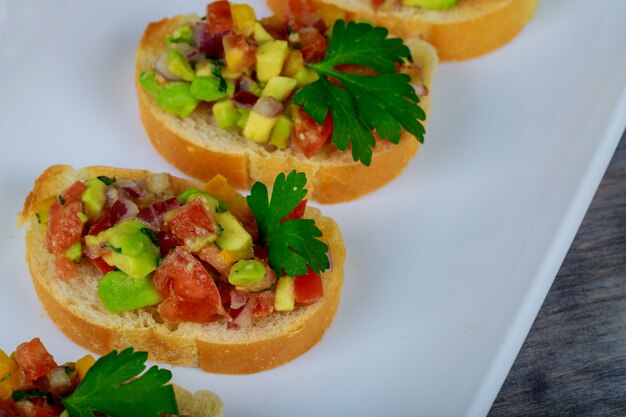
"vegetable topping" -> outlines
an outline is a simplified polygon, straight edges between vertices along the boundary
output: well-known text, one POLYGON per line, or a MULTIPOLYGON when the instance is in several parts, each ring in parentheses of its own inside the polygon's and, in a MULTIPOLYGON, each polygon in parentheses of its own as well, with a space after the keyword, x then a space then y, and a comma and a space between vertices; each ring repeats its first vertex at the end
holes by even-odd
POLYGON ((102 275, 98 283, 98 293, 105 309, 115 313, 156 306, 163 320, 169 323, 226 321, 229 328, 239 329, 251 323, 253 318, 266 316, 275 311, 291 311, 299 304, 306 304, 322 296, 323 288, 320 273, 330 268, 327 245, 320 240, 322 233, 313 220, 304 218, 306 203, 306 174, 293 172, 277 176, 270 199, 266 185, 255 183, 247 199, 232 190, 222 177, 216 177, 202 189, 194 188, 175 194, 167 176, 158 174, 141 181, 119 180, 111 181, 99 177, 77 182, 61 194, 64 204, 58 198, 50 207, 49 212, 41 211, 38 218, 47 218, 46 250, 57 257, 57 276, 65 280, 77 276, 81 267, 102 275), (296 282, 294 303, 276 300, 277 277, 296 282), (314 296, 300 296, 298 283, 304 277, 317 289, 314 296), (68 277, 64 263, 72 264, 72 275, 68 277), (274 307, 280 302, 280 310, 274 307))
POLYGON ((257 20, 253 9, 248 5, 219 0, 208 4, 205 20, 186 24, 176 29, 167 40, 168 48, 157 61, 154 68, 141 73, 140 82, 154 97, 158 105, 165 111, 181 117, 188 117, 203 102, 210 104, 218 127, 235 132, 272 150, 289 148, 311 158, 323 149, 344 151, 351 150, 353 160, 369 166, 375 145, 381 140, 397 144, 403 130, 423 142, 425 113, 419 106, 419 96, 429 93, 423 85, 420 67, 412 63, 410 51, 401 39, 389 38, 387 29, 360 22, 344 22, 345 12, 330 6, 322 6, 316 15, 308 0, 288 0, 286 22, 274 17, 257 20))
POLYGON ((148 355, 146 352, 134 352, 131 347, 119 353, 114 351, 96 361, 89 354, 75 363, 71 362, 58 366, 39 339, 35 338, 31 341, 20 345, 10 357, 0 350, 0 415, 10 417, 91 417, 95 416, 128 417, 144 416, 149 417, 160 417, 164 415, 179 415, 172 385, 167 383, 171 378, 171 372, 154 366, 142 375, 148 355))

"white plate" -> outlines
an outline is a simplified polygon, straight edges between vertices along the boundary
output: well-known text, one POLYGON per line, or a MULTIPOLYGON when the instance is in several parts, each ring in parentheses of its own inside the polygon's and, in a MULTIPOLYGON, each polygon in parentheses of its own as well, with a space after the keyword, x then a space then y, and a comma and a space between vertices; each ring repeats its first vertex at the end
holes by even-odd
MULTIPOLYGON (((248 376, 222 376, 176 367, 174 381, 190 389, 209 388, 223 397, 228 415, 283 416, 486 415, 551 284, 601 178, 626 123, 626 1, 544 0, 536 17, 513 43, 485 57, 464 63, 440 65, 436 75, 427 143, 400 178, 380 191, 349 204, 323 207, 342 227, 348 252, 343 298, 334 323, 321 342, 305 355, 274 370, 248 376)), ((203 10, 203 2, 110 1, 106 2, 9 0, 8 6, 0 2, 0 194, 3 198, 0 208, 0 346, 10 350, 23 341, 39 335, 60 361, 69 360, 85 353, 53 327, 37 302, 24 261, 23 232, 14 227, 15 215, 38 173, 51 164, 67 163, 77 167, 98 164, 177 172, 157 156, 147 141, 138 118, 133 79, 133 53, 146 22, 177 13, 203 10)), ((254 4, 260 15, 268 12, 260 1, 254 4)))

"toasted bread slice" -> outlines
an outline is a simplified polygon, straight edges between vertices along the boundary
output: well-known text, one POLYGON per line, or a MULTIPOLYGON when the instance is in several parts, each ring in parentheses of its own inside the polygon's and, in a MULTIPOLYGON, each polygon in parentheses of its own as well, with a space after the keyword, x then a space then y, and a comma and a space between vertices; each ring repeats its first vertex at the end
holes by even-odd
MULTIPOLYGON (((441 61, 459 61, 481 56, 496 49, 512 40, 522 29, 533 16, 540 0, 460 0, 452 8, 444 10, 428 10, 417 7, 404 6, 388 1, 376 10, 372 5, 372 0, 313 0, 317 8, 324 4, 334 5, 348 12, 351 19, 366 20, 388 28, 394 34, 406 39, 418 37, 429 42, 436 48, 441 61)), ((287 0, 267 0, 269 7, 278 15, 284 17, 287 0)))
MULTIPOLYGON (((47 228, 38 223, 36 214, 41 204, 56 196, 76 181, 103 175, 120 179, 146 179, 152 174, 146 171, 101 167, 90 167, 79 170, 63 165, 49 167, 37 180, 26 200, 18 221, 26 224, 26 256, 34 286, 45 310, 56 325, 73 341, 99 354, 131 346, 138 350, 148 351, 154 361, 201 368, 209 372, 232 374, 248 374, 272 368, 296 358, 317 343, 331 323, 339 303, 343 280, 343 267, 345 251, 340 230, 333 220, 323 216, 316 208, 306 208, 305 217, 313 218, 323 234, 322 240, 328 244, 333 267, 322 274, 324 294, 321 300, 309 305, 303 305, 288 313, 274 313, 267 317, 256 318, 250 327, 240 330, 227 330, 224 320, 203 324, 186 322, 175 325, 165 324, 155 308, 150 308, 115 314, 106 310, 98 297, 97 284, 100 274, 87 261, 79 264, 80 276, 65 282, 57 278, 55 270, 55 257, 43 248, 47 228)), ((170 176, 170 182, 176 193, 192 187, 201 188, 203 184, 170 176)))
MULTIPOLYGON (((374 151, 371 166, 367 167, 353 161, 351 151, 325 150, 310 158, 289 149, 269 151, 239 134, 218 129, 209 106, 200 106, 187 118, 181 118, 167 113, 158 106, 155 99, 139 84, 139 76, 142 71, 152 68, 167 46, 164 39, 183 24, 197 20, 195 15, 176 17, 149 24, 142 37, 136 52, 136 71, 135 78, 141 119, 148 136, 157 150, 165 159, 190 176, 206 181, 217 174, 224 175, 235 188, 248 189, 255 181, 268 182, 273 180, 279 172, 286 172, 296 169, 307 174, 310 197, 321 203, 334 203, 352 200, 381 187, 399 175, 418 149, 419 143, 414 137, 404 131, 399 145, 378 146, 374 151)), ((437 57, 434 47, 420 40, 412 40, 407 42, 415 62, 421 65, 425 86, 430 88, 437 57)), ((430 103, 430 94, 420 104, 427 113, 430 103)))

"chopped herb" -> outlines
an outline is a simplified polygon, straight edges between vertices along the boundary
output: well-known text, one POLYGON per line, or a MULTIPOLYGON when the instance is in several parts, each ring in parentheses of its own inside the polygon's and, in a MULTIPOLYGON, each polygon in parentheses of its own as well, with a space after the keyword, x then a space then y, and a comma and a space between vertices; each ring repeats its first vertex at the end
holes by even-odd
POLYGON ((116 253, 122 253, 122 248, 119 248, 111 245, 107 243, 108 244, 104 244, 104 246, 112 250, 116 253))
POLYGON ((313 219, 294 219, 281 222, 284 217, 291 213, 305 196, 307 191, 304 187, 306 183, 306 175, 293 170, 286 178, 283 172, 276 177, 270 201, 266 185, 259 182, 254 184, 247 199, 248 204, 257 222, 260 240, 268 246, 268 255, 270 264, 276 273, 291 276, 307 274, 307 266, 317 273, 324 271, 331 266, 327 255, 328 245, 317 239, 323 235, 313 219))
POLYGON ((11 373, 9 373, 7 374, 1 378, 0 379, 0 383, 1 383, 8 379, 14 374, 11 373))
POLYGON ((121 352, 114 351, 99 359, 90 369, 81 383, 72 395, 61 400, 71 417, 93 417, 96 413, 119 417, 160 417, 164 414, 179 415, 172 384, 166 384, 171 378, 171 372, 154 366, 141 375, 146 368, 145 363, 149 354, 145 352, 134 352, 131 347, 121 352))
POLYGON ((41 218, 39 213, 37 212, 35 213, 37 220, 37 222, 40 224, 42 224, 41 218))
POLYGON ((329 48, 323 61, 308 65, 320 76, 319 80, 297 91, 293 98, 294 103, 300 105, 321 126, 330 110, 334 125, 332 141, 341 151, 351 148, 354 161, 360 161, 367 166, 371 164, 372 150, 376 143, 373 131, 382 139, 398 144, 403 128, 422 142, 425 131, 421 121, 425 120, 425 114, 419 105, 419 98, 410 83, 411 79, 408 75, 396 72, 396 65, 411 59, 410 51, 400 38, 387 38, 388 30, 381 27, 374 27, 368 23, 346 22, 338 19, 333 27, 329 48), (360 65, 374 70, 379 75, 358 75, 340 71, 335 67, 346 64, 360 65))
POLYGON ((219 224, 217 224, 218 234, 220 236, 221 236, 224 230, 224 228, 219 224))
POLYGON ((294 45, 294 48, 299 50, 300 48, 301 50, 301 44, 300 42, 296 42, 294 45))
POLYGON ((66 203, 66 199, 61 195, 59 195, 58 198, 62 206, 63 205, 66 203))
POLYGON ((22 401, 27 400, 34 397, 45 397, 48 404, 52 404, 53 400, 52 395, 50 392, 37 389, 32 389, 30 390, 19 390, 13 391, 12 396, 12 400, 17 402, 18 401, 22 401))
POLYGON ((152 229, 147 228, 144 228, 140 229, 141 233, 147 235, 153 244, 158 247, 160 246, 160 243, 158 238, 156 234, 152 229))
POLYGON ((98 176, 97 178, 101 181, 107 186, 112 184, 116 182, 116 178, 115 177, 111 178, 106 176, 98 176))
POLYGON ((156 265, 158 269, 159 265, 160 266, 164 259, 163 257, 160 257, 158 258, 157 259, 156 265))
POLYGON ((218 91, 222 92, 226 92, 227 90, 227 84, 225 80, 222 75, 222 66, 220 65, 215 65, 212 69, 211 71, 213 75, 219 79, 219 82, 218 91))

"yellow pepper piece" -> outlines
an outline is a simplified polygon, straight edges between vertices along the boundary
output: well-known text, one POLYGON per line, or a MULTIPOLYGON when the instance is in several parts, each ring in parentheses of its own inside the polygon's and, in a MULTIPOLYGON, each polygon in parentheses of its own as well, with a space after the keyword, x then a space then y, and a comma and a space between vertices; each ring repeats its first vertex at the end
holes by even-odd
POLYGON ((79 359, 76 363, 76 369, 78 373, 81 382, 84 378, 89 369, 94 365, 96 361, 95 360, 92 356, 88 354, 79 359))
POLYGON ((246 4, 230 4, 231 14, 235 28, 243 35, 248 37, 251 36, 254 31, 256 22, 256 18, 255 13, 252 7, 246 4))
POLYGON ((335 22, 340 19, 346 20, 346 12, 338 7, 334 5, 330 4, 323 4, 317 11, 317 13, 325 23, 326 27, 332 28, 335 22))
POLYGON ((16 371, 18 370, 18 366, 4 351, 0 350, 0 400, 5 400, 11 397, 12 392, 18 388, 18 380, 16 371))
POLYGON ((36 210, 36 214, 38 219, 38 222, 43 225, 46 225, 48 221, 48 216, 51 205, 58 199, 55 197, 48 199, 39 204, 39 205, 36 210))

